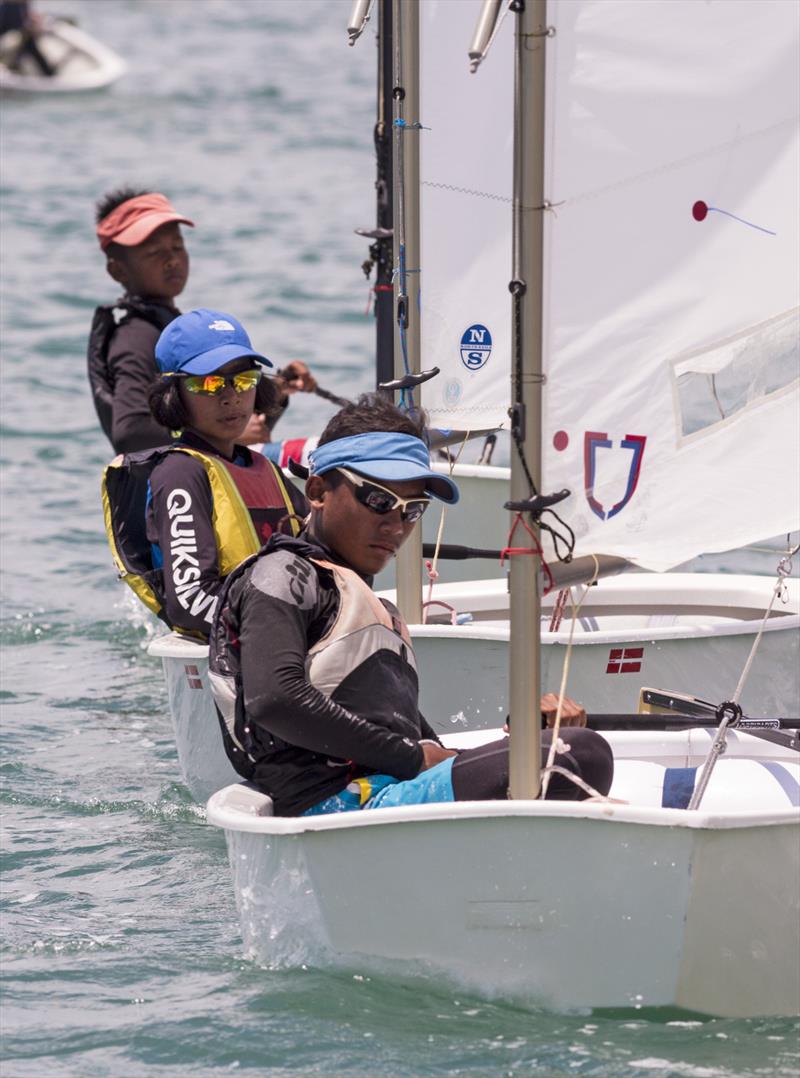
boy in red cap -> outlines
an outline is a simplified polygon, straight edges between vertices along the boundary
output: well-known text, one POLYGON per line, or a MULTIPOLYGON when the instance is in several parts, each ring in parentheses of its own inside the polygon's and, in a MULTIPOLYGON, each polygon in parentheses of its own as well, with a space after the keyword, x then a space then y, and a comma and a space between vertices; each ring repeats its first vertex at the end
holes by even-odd
POLYGON ((170 432, 155 422, 149 409, 148 393, 158 374, 154 351, 160 333, 180 312, 173 302, 187 284, 189 260, 179 225, 194 223, 177 211, 163 194, 123 188, 108 193, 97 202, 97 237, 106 258, 107 273, 124 288, 122 297, 115 303, 95 309, 88 347, 88 370, 95 406, 102 427, 117 453, 148 449, 170 443, 170 432))
MULTIPOLYGON (((163 194, 124 187, 106 194, 96 205, 96 235, 106 258, 106 271, 125 290, 117 303, 96 308, 88 344, 88 373, 95 406, 101 426, 118 454, 144 450, 168 444, 172 439, 170 431, 156 422, 149 409, 148 394, 159 373, 155 358, 155 345, 162 330, 182 312, 173 303, 187 283, 190 262, 179 225, 194 225, 190 219, 180 214, 163 194)), ((295 359, 276 375, 277 398, 273 412, 255 414, 241 439, 242 445, 269 441, 272 427, 285 409, 289 395, 297 391, 314 392, 316 381, 305 363, 295 359)))

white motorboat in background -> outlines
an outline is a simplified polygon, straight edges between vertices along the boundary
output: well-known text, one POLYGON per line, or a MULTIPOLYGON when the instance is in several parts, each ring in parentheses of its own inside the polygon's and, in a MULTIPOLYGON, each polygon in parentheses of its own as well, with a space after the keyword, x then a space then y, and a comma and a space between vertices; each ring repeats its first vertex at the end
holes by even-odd
POLYGON ((31 56, 24 53, 18 56, 22 39, 19 32, 11 31, 0 37, 0 91, 26 94, 60 94, 93 91, 108 87, 125 73, 127 65, 115 52, 72 23, 63 19, 54 18, 43 20, 41 28, 36 31, 36 46, 54 70, 54 75, 46 75, 31 56))

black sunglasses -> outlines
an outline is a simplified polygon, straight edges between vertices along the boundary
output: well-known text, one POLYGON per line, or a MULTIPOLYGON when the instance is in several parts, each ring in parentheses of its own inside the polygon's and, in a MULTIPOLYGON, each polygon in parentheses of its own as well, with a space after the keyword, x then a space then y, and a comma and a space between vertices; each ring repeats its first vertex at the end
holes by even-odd
POLYGON ((392 491, 345 468, 340 467, 336 469, 352 484, 356 501, 380 515, 385 515, 397 509, 401 510, 401 518, 404 522, 415 523, 423 514, 430 504, 430 498, 423 495, 417 495, 412 498, 403 499, 392 491))

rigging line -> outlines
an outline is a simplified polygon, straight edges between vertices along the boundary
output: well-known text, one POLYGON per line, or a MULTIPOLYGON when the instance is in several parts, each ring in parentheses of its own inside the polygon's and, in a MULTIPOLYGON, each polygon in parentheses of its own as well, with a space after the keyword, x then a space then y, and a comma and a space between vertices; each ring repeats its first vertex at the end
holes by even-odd
MULTIPOLYGON (((553 729, 552 740, 543 774, 541 793, 541 799, 545 798, 554 761, 560 728, 562 711, 571 660, 575 627, 579 612, 588 594, 590 589, 597 580, 599 575, 599 561, 596 555, 592 554, 594 565, 594 572, 592 578, 586 585, 578 603, 572 603, 572 615, 569 637, 562 667, 562 676, 555 719, 553 729)), ((573 591, 570 587, 570 598, 573 591)))
MULTIPOLYGON (((737 724, 742 714, 739 700, 755 657, 774 603, 785 592, 785 579, 792 571, 792 554, 780 559, 777 568, 777 578, 771 599, 748 657, 732 700, 721 704, 717 711, 720 721, 688 806, 689 811, 698 809, 718 759, 725 751, 728 727, 737 724)), ((792 553, 800 549, 799 544, 792 553)))
POLYGON ((798 551, 798 546, 793 549, 788 546, 788 542, 789 536, 787 536, 787 548, 782 550, 754 545, 748 545, 741 548, 742 550, 773 555, 777 553, 787 555, 792 558, 798 551))
POLYGON ((421 180, 421 186, 450 191, 456 193, 461 193, 471 195, 489 200, 499 201, 508 204, 513 204, 513 198, 474 189, 467 188, 440 182, 421 180))
POLYGON ((792 554, 799 549, 795 547, 795 551, 780 559, 777 569, 777 577, 771 599, 743 669, 737 686, 732 698, 732 702, 738 705, 743 690, 748 677, 769 618, 773 607, 778 598, 782 598, 786 590, 785 579, 791 574, 792 566, 792 554))
MULTIPOLYGON (((447 508, 446 503, 442 504, 433 557, 430 563, 429 575, 431 580, 429 595, 429 602, 432 597, 433 584, 438 576, 438 565, 439 553, 441 545, 447 508)), ((468 429, 455 457, 448 452, 449 474, 452 479, 454 469, 471 434, 468 429)))
POLYGON ((643 181, 676 171, 681 170, 690 165, 698 163, 732 148, 773 134, 787 127, 795 128, 797 121, 797 115, 755 132, 747 133, 710 147, 701 151, 673 161, 665 162, 650 169, 624 177, 618 181, 596 189, 585 189, 572 195, 566 194, 563 201, 570 206, 582 202, 591 201, 612 192, 639 185, 643 181))

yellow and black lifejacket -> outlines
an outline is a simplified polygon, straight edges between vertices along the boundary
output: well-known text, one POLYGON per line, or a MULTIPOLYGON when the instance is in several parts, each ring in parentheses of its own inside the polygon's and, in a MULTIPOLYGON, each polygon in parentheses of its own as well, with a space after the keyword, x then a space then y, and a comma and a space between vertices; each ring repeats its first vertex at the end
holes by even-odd
POLYGON ((226 576, 243 561, 261 548, 264 538, 257 534, 249 509, 284 506, 294 535, 300 528, 288 490, 281 474, 261 454, 253 454, 252 467, 246 469, 235 466, 229 469, 224 460, 184 446, 167 446, 117 456, 104 470, 101 485, 105 526, 111 552, 120 577, 149 609, 168 624, 164 611, 163 570, 154 564, 151 543, 145 530, 149 482, 152 471, 168 453, 184 453, 197 459, 204 467, 212 492, 212 524, 217 546, 220 574, 226 576))

